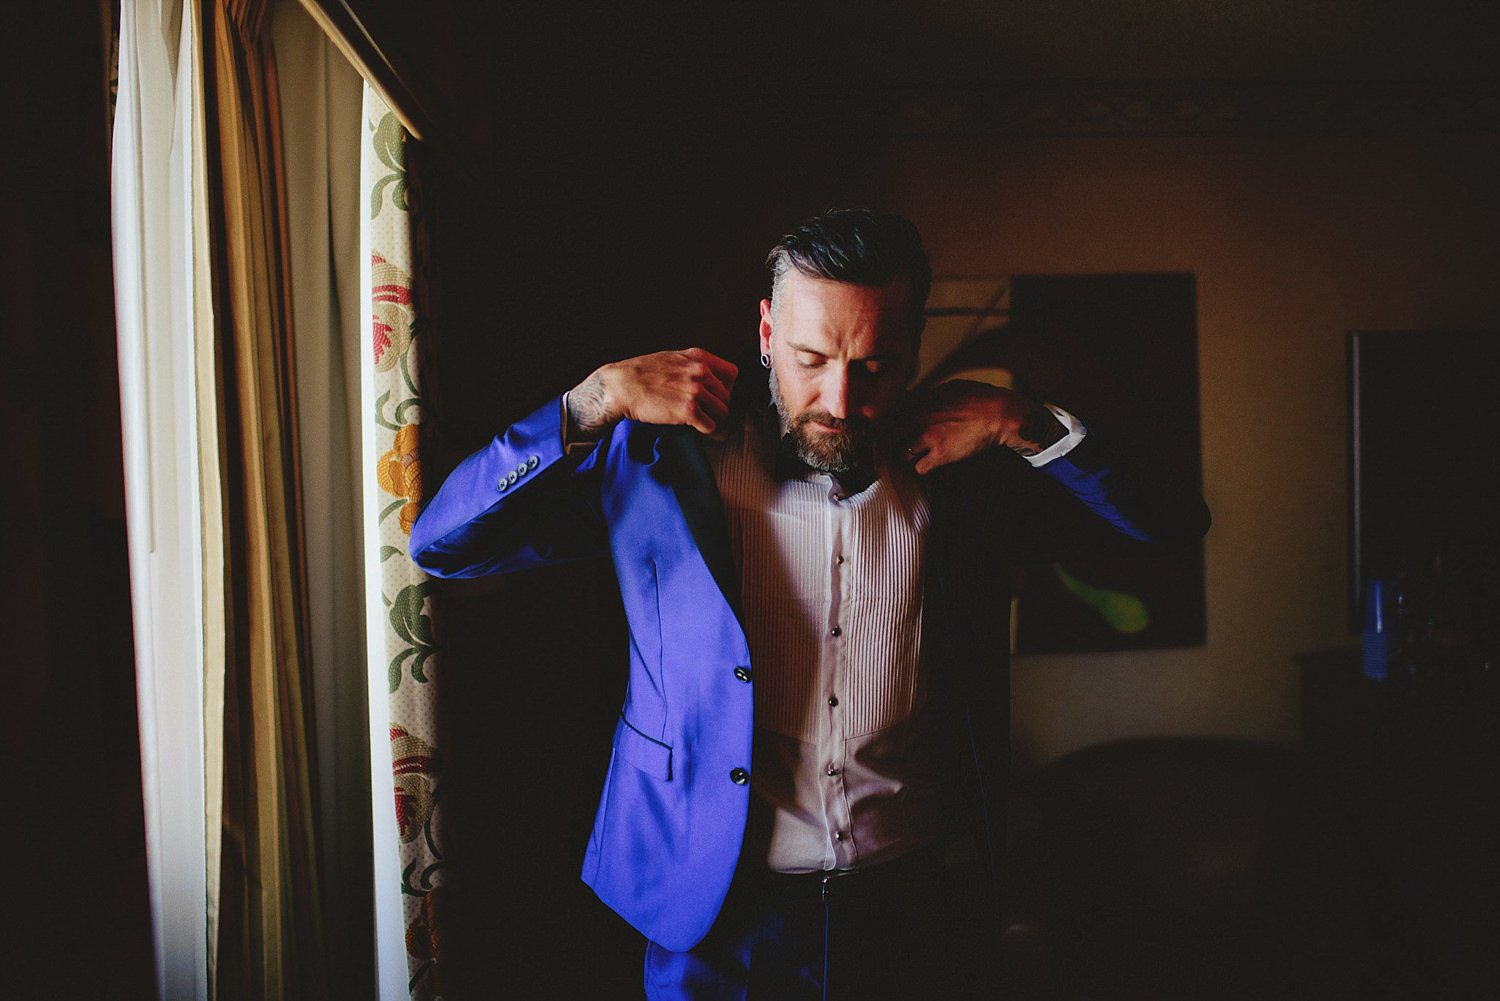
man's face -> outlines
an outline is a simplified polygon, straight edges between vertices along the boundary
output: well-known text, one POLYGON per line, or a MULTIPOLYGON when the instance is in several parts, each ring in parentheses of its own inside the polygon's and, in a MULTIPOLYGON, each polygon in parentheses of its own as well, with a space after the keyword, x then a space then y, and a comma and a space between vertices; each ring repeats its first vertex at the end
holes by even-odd
POLYGON ((783 433, 791 435, 800 458, 814 469, 837 473, 847 471, 868 460, 881 422, 901 398, 914 367, 916 339, 911 326, 908 281, 904 277, 882 287, 860 286, 813 278, 792 270, 782 279, 774 312, 769 299, 761 301, 760 350, 771 357, 771 396, 780 416, 783 433))

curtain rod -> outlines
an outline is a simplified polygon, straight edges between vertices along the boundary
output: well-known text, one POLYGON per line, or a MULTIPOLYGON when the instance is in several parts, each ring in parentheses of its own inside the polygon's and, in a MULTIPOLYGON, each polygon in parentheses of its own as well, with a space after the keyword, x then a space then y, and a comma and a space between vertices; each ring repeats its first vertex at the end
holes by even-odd
MULTIPOLYGON (((299 0, 301 5, 362 77, 376 90, 409 134, 439 158, 447 162, 470 191, 480 195, 488 189, 484 182, 487 172, 480 157, 453 116, 437 113, 423 102, 416 88, 405 79, 348 0, 299 0)), ((402 52, 393 50, 399 62, 402 52)), ((433 93, 426 93, 428 100, 434 99, 433 93)), ((374 26, 378 31, 383 26, 377 22, 374 26)))
POLYGON ((302 5, 355 68, 381 96, 413 138, 424 141, 432 136, 432 118, 410 86, 405 83, 361 19, 350 7, 347 0, 300 0, 302 5))

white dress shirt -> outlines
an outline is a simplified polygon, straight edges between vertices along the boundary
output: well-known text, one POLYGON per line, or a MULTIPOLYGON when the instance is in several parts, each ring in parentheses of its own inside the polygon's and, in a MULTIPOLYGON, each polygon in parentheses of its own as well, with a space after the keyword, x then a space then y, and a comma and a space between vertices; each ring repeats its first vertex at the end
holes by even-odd
MULTIPOLYGON (((724 506, 730 542, 741 579, 744 616, 754 673, 756 733, 747 857, 784 872, 842 869, 888 861, 936 840, 942 832, 941 786, 927 734, 921 648, 923 552, 929 510, 922 480, 904 463, 881 463, 873 483, 851 496, 830 474, 810 472, 782 480, 772 473, 780 436, 774 412, 763 412, 722 441, 709 442, 709 453, 724 506)), ((1069 451, 1087 433, 1071 414, 1053 409, 1070 434, 1029 462, 1038 466, 1069 451)))

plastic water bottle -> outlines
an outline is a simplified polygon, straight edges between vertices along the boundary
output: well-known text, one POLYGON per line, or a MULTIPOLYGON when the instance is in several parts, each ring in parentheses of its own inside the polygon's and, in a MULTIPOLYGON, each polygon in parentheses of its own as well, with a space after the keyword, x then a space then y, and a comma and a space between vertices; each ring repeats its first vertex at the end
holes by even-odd
POLYGON ((1370 680, 1384 681, 1388 678, 1393 636, 1387 605, 1392 586, 1386 578, 1374 578, 1367 581, 1365 592, 1362 649, 1363 675, 1370 680))

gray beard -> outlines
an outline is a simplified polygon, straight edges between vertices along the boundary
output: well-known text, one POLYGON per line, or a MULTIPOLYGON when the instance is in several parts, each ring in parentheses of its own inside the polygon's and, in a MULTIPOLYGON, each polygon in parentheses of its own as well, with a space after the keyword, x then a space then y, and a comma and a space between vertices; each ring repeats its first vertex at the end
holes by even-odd
POLYGON ((873 461, 874 432, 869 423, 861 418, 851 420, 834 418, 825 411, 813 410, 789 418, 782 397, 774 366, 768 375, 771 401, 777 412, 783 436, 789 437, 798 458, 813 470, 834 474, 848 473, 873 461), (823 434, 812 431, 809 426, 814 421, 839 429, 837 434, 823 434))

